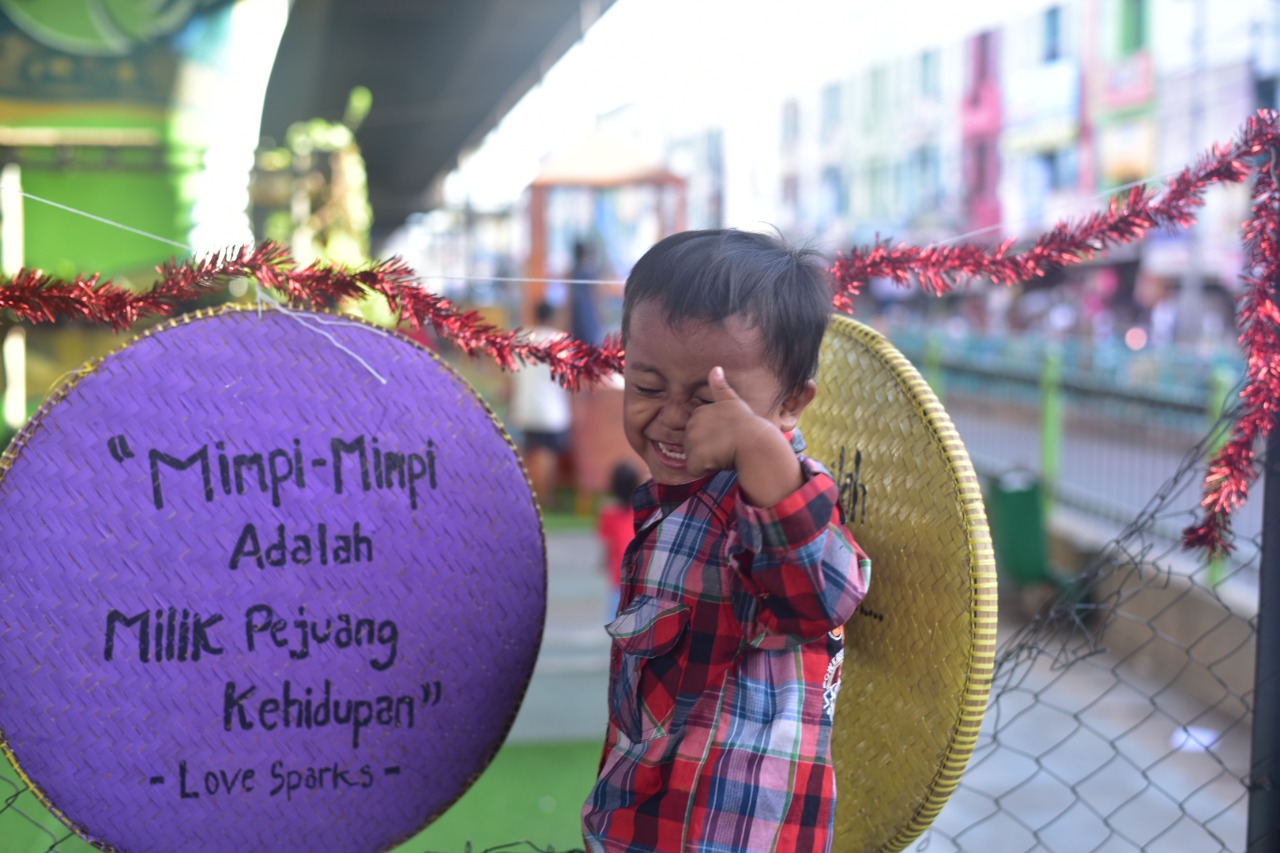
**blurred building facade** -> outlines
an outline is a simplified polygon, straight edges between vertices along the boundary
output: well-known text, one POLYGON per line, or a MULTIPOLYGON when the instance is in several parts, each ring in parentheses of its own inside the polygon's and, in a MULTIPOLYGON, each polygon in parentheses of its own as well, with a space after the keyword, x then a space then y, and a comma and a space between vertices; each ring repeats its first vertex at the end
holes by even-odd
MULTIPOLYGON (((1280 61, 1280 3, 1264 0, 1213 4, 1206 0, 1040 0, 1011 6, 1017 13, 981 30, 957 31, 941 41, 898 31, 892 53, 851 51, 847 70, 833 77, 798 79, 779 95, 756 99, 748 112, 695 126, 667 122, 660 107, 622 109, 601 118, 600 128, 630 139, 685 182, 684 219, 688 227, 773 227, 830 255, 879 239, 923 245, 948 240, 1027 243, 1055 223, 1100 210, 1114 193, 1139 182, 1157 186, 1216 143, 1230 140, 1256 108, 1276 108, 1280 61)), ((1198 224, 1185 232, 1161 232, 1093 260, 1016 288, 985 288, 980 281, 940 306, 882 282, 871 283, 867 316, 886 308, 948 313, 991 332, 1026 329, 1106 339, 1141 326, 1143 340, 1191 342, 1221 335, 1229 327, 1243 258, 1238 229, 1248 210, 1248 187, 1210 189, 1198 224)), ((564 215, 541 264, 531 262, 527 221, 533 190, 504 213, 512 226, 488 231, 503 235, 502 247, 487 247, 477 234, 463 242, 482 267, 494 256, 513 274, 563 275, 572 232, 636 219, 635 200, 622 193, 593 199, 590 217, 564 215)), ((608 277, 624 277, 653 228, 633 227, 624 235, 594 233, 611 261, 608 277)), ((437 230, 480 221, 458 211, 432 213, 437 230)), ((423 269, 441 268, 422 257, 423 269)))
MULTIPOLYGON (((829 253, 880 239, 922 244, 960 237, 977 241, 1030 240, 1061 219, 1076 218, 1103 207, 1110 194, 1135 182, 1154 181, 1182 169, 1214 143, 1229 141, 1255 109, 1277 107, 1277 67, 1280 63, 1280 5, 1268 0, 1213 4, 1205 0, 1071 0, 1035 4, 995 27, 946 42, 909 45, 893 57, 856 65, 841 79, 811 81, 771 108, 763 106, 750 129, 726 127, 720 137, 730 157, 706 158, 724 161, 722 218, 691 211, 691 225, 741 224, 761 208, 777 211, 772 223, 790 237, 814 240, 829 253)), ((1077 333, 1107 335, 1140 323, 1154 340, 1215 336, 1229 320, 1242 261, 1238 226, 1248 212, 1248 187, 1211 189, 1197 227, 1181 233, 1161 233, 1019 290, 1026 305, 1012 304, 1007 293, 983 310, 997 323, 1042 327, 1056 303, 1068 303, 1074 316, 1055 311, 1052 326, 1077 333)))

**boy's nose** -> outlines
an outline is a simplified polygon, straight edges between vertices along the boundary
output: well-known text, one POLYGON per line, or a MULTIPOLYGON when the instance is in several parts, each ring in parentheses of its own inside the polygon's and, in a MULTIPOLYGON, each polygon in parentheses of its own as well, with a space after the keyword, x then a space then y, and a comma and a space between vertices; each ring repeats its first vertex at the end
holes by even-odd
POLYGON ((691 415, 694 407, 690 404, 682 404, 674 402, 667 402, 663 407, 658 419, 664 427, 674 430, 683 430, 691 415))

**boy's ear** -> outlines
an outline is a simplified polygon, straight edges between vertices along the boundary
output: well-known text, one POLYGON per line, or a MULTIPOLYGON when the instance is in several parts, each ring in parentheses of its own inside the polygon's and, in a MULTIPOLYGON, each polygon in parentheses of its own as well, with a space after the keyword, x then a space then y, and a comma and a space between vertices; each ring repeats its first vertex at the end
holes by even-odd
POLYGON ((784 432, 792 430, 797 426, 799 418, 806 407, 816 396, 817 387, 815 380, 807 380, 804 384, 796 388, 785 397, 779 409, 779 425, 784 432))

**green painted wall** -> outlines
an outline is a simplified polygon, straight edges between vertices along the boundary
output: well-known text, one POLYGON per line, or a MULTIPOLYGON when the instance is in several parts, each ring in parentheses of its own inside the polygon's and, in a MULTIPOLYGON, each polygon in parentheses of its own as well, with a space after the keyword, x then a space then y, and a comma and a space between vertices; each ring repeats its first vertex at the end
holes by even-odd
MULTIPOLYGON (((18 133, 16 151, 25 192, 184 245, 190 241, 193 177, 202 167, 203 141, 190 129, 202 86, 217 85, 215 67, 224 57, 232 3, 222 0, 195 0, 171 4, 104 3, 99 0, 0 0, 0 132, 18 133), (93 139, 117 129, 150 133, 152 145, 117 147, 94 144, 93 139), (23 144, 22 129, 67 129, 73 144, 57 148, 42 144, 23 144)), ((24 264, 64 275, 95 271, 111 277, 138 275, 147 283, 156 261, 187 254, 183 249, 27 198, 22 206, 25 220, 24 264)))

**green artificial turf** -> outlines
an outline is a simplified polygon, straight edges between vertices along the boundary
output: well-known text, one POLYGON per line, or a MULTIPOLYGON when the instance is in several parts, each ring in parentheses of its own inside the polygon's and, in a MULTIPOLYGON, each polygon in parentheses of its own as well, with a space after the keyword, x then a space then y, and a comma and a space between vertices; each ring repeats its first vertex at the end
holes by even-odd
POLYGON ((465 853, 469 842, 472 853, 498 849, 517 852, 582 850, 580 810, 596 778, 602 744, 598 741, 510 744, 501 749, 487 770, 465 795, 430 827, 396 849, 395 853, 465 853))
POLYGON ((596 518, 592 515, 583 515, 565 511, 557 511, 555 512, 544 512, 542 518, 544 530, 549 533, 578 531, 583 532, 591 532, 595 530, 596 518))
POLYGON ((0 754, 0 849, 7 853, 44 853, 53 849, 60 853, 90 853, 95 849, 77 837, 40 802, 16 773, 8 760, 0 754))

